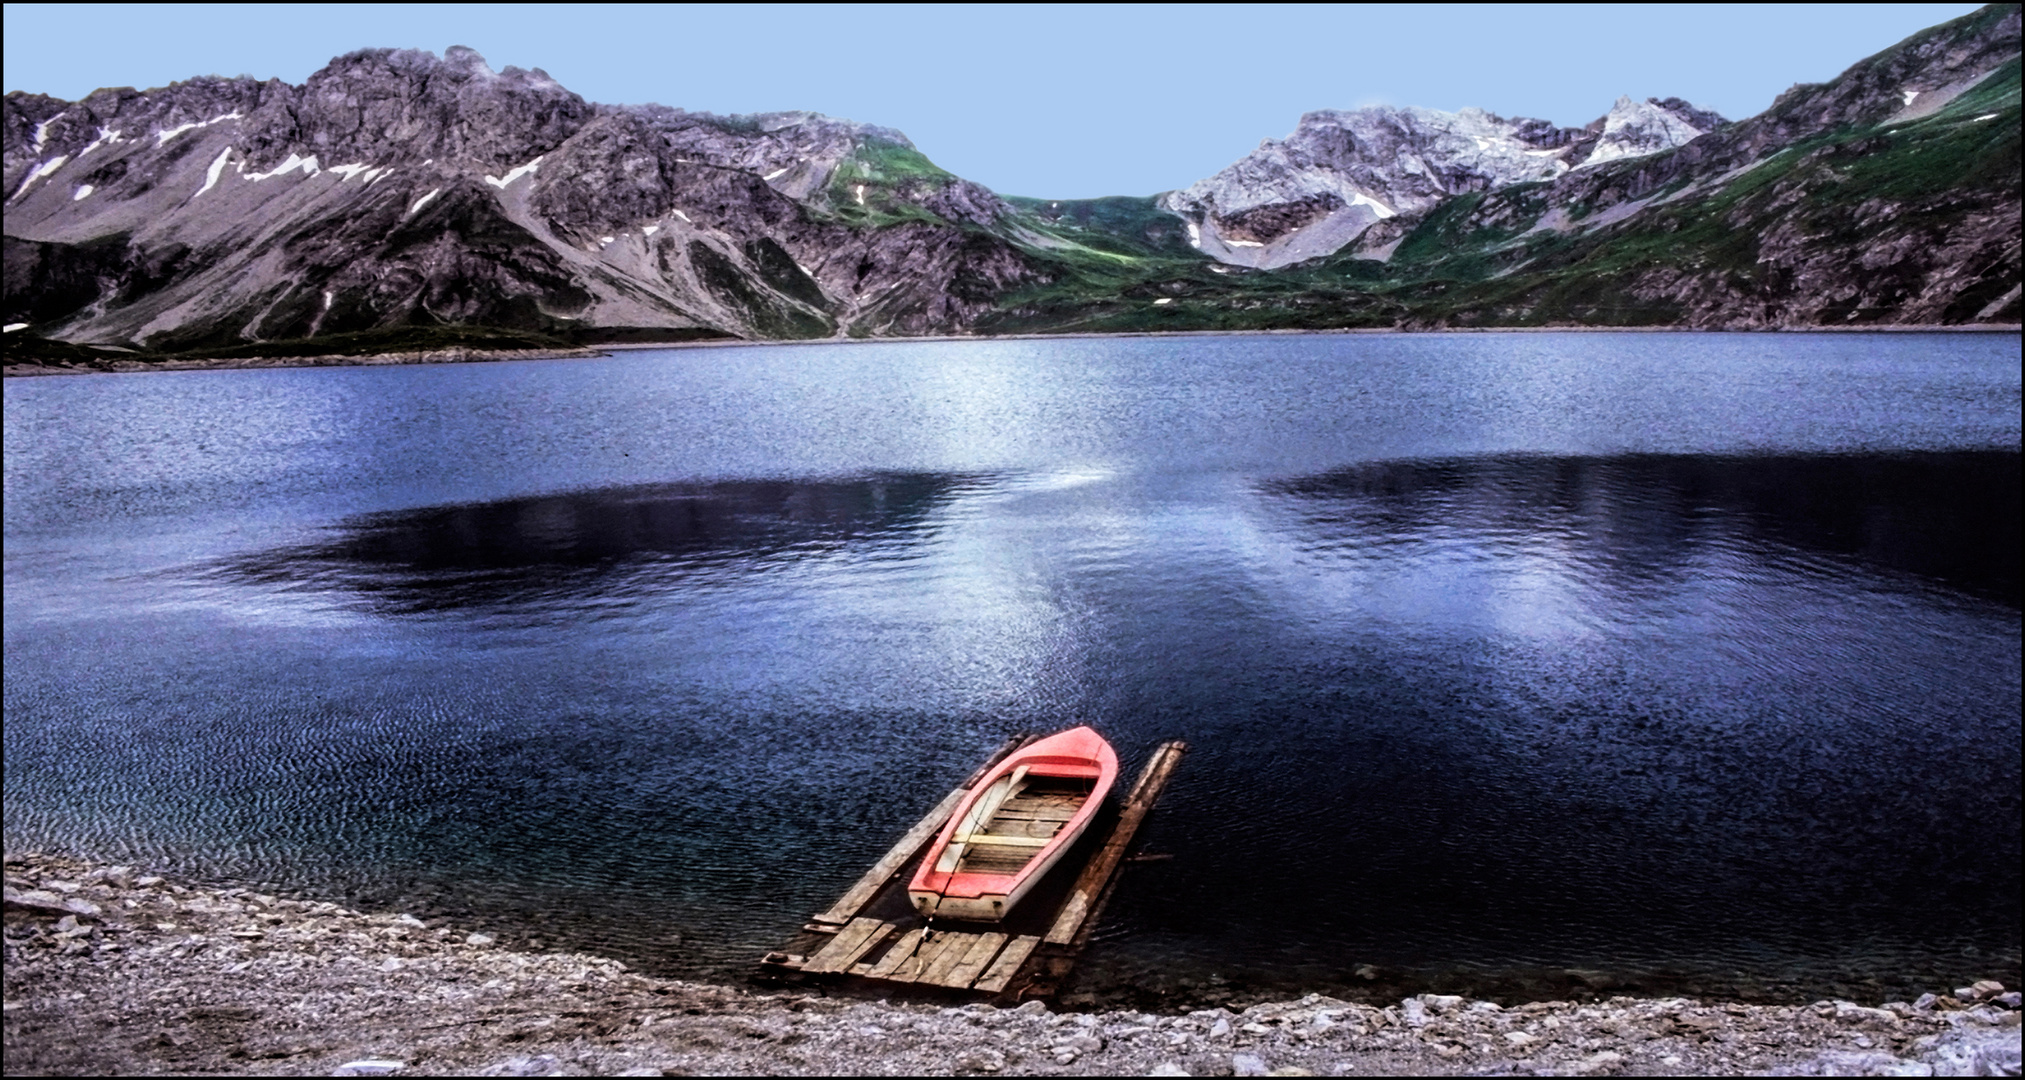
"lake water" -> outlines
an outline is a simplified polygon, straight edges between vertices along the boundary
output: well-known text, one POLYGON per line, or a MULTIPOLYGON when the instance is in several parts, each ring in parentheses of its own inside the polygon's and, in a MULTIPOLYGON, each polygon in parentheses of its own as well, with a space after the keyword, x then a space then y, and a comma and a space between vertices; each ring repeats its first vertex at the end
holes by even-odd
POLYGON ((471 365, 200 372, 7 380, 5 392, 5 840, 455 919, 520 943, 594 948, 657 972, 736 978, 823 907, 1007 734, 1095 724, 1133 768, 1165 737, 1193 745, 1146 835, 1170 860, 1131 865, 1082 974, 1085 987, 1164 1002, 1324 989, 1377 995, 1441 988, 1518 996, 1610 987, 1777 998, 1914 993, 1991 975, 2016 983, 2020 953, 2020 345, 2000 335, 1511 334, 1298 336, 782 346, 628 352, 608 359, 471 365))

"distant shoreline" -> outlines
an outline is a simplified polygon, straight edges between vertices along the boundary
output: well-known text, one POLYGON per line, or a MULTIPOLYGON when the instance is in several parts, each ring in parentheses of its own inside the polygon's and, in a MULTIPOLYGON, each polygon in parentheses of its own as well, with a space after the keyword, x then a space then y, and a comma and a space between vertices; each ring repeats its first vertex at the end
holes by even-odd
POLYGON ((615 343, 569 349, 496 349, 460 348, 354 355, 317 355, 207 359, 179 358, 154 361, 109 358, 94 362, 59 362, 7 361, 0 370, 7 378, 39 376, 311 367, 379 366, 603 358, 618 352, 650 350, 870 344, 1080 340, 1096 339, 1279 336, 1488 334, 1627 333, 1734 334, 1902 334, 1915 333, 2020 335, 2025 324, 1976 324, 1954 325, 1895 324, 1842 327, 1815 326, 1750 329, 1710 329, 1683 327, 1463 327, 1416 329, 1376 328, 1140 331, 987 335, 938 335, 872 338, 840 337, 786 340, 713 339, 684 341, 615 343))

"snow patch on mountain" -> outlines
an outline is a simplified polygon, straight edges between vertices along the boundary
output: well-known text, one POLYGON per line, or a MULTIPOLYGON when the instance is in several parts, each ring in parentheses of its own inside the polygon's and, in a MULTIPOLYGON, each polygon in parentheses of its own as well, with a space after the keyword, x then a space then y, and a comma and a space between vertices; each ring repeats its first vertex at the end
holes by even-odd
POLYGON ((228 146, 221 151, 209 166, 204 184, 194 193, 193 197, 202 195, 216 185, 233 152, 232 148, 228 146))
POLYGON ((69 155, 61 155, 40 164, 28 174, 9 201, 19 199, 37 179, 51 175, 63 166, 69 159, 69 155))
POLYGON ((244 173, 245 177, 256 182, 300 170, 307 176, 314 176, 321 172, 316 154, 305 157, 292 152, 284 161, 273 169, 263 173, 244 173))
POLYGON ((523 165, 514 168, 506 172, 502 178, 489 175, 484 177, 485 181, 493 187, 503 189, 522 177, 534 173, 538 168, 544 155, 537 157, 523 165))
POLYGON ((229 120, 243 119, 243 115, 236 110, 207 120, 187 123, 156 132, 157 147, 163 146, 176 137, 186 132, 200 129, 229 120))
POLYGON ((103 145, 116 144, 124 140, 120 132, 104 127, 100 127, 94 140, 79 151, 76 156, 81 158, 103 145))

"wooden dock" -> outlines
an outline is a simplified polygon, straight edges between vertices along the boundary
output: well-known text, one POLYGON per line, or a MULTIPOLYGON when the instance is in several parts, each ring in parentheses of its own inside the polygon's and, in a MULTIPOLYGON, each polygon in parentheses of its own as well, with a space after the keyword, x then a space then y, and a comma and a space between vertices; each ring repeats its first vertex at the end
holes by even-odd
POLYGON ((932 809, 827 910, 815 916, 786 949, 768 954, 761 962, 763 971, 784 979, 855 980, 886 987, 905 986, 1014 1000, 1052 997, 1071 972, 1117 882, 1127 852, 1142 823, 1158 801, 1187 747, 1182 741, 1166 741, 1153 752, 1124 801, 1101 815, 1065 858, 1002 925, 955 923, 943 918, 931 931, 907 900, 904 880, 967 793, 1001 760, 1034 738, 1014 737, 932 809))

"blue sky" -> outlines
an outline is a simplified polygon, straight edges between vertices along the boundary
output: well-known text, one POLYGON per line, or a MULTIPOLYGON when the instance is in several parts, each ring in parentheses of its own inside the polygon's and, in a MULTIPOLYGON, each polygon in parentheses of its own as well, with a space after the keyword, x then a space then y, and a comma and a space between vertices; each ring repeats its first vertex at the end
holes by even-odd
POLYGON ((1461 6, 882 7, 234 5, 10 5, 5 6, 4 87, 75 99, 102 85, 150 87, 201 74, 275 76, 297 84, 333 56, 359 47, 476 48, 495 66, 539 67, 593 102, 664 104, 715 113, 807 109, 901 129, 937 164, 1004 193, 1065 198, 1152 193, 1189 184, 1292 129, 1302 111, 1382 103, 1487 110, 1580 125, 1604 113, 1617 95, 1683 97, 1737 119, 1760 111, 1793 82, 1820 82, 1922 28, 1974 10, 1975 5, 1461 6))

